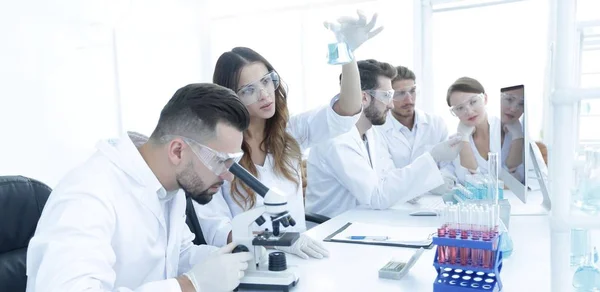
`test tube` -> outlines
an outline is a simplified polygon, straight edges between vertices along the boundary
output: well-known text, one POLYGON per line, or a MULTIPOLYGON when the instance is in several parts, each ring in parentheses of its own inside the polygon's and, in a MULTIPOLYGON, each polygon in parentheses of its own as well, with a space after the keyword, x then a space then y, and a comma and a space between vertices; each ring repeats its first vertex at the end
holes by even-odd
MULTIPOLYGON (((460 238, 463 240, 468 240, 471 223, 471 211, 469 205, 463 205, 460 211, 461 227, 461 234, 460 238)), ((469 248, 463 246, 460 250, 460 262, 462 266, 467 266, 469 258, 469 248)))
MULTIPOLYGON (((449 205, 444 205, 440 213, 440 223, 437 231, 438 235, 438 237, 446 237, 447 220, 447 214, 449 205)), ((437 250, 438 248, 438 263, 442 264, 446 263, 447 258, 446 255, 446 250, 445 246, 438 245, 437 250)))
POLYGON ((487 189, 488 199, 492 200, 492 201, 496 206, 499 202, 498 180, 499 170, 499 157, 498 153, 494 152, 488 152, 488 168, 487 185, 487 189))
MULTIPOLYGON (((449 209, 449 214, 450 218, 449 219, 450 223, 449 230, 449 237, 452 238, 456 238, 458 226, 457 225, 459 220, 458 206, 454 205, 452 205, 449 209)), ((448 249, 448 257, 449 263, 453 265, 456 264, 457 252, 458 252, 457 247, 453 246, 449 246, 448 249)))
MULTIPOLYGON (((481 210, 480 206, 475 206, 473 207, 472 220, 472 227, 471 240, 476 240, 476 241, 480 240, 481 233, 480 230, 481 210)), ((480 250, 478 249, 472 249, 471 254, 471 265, 477 268, 480 264, 479 256, 480 250)))
MULTIPOLYGON (((490 205, 484 205, 483 224, 484 227, 482 235, 482 241, 491 241, 491 237, 490 235, 493 230, 492 222, 493 214, 493 208, 490 208, 490 205)), ((482 264, 483 268, 489 269, 491 266, 491 260, 492 250, 484 250, 483 255, 482 264)))

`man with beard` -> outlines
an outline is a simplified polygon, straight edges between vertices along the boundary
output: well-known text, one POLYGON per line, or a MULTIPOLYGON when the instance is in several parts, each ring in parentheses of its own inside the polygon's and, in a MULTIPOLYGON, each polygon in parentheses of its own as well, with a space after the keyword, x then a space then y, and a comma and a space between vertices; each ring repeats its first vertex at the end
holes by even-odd
MULTIPOLYGON (((396 66, 397 76, 392 81, 392 86, 394 90, 394 97, 393 99, 394 107, 389 113, 385 122, 380 128, 387 142, 391 156, 395 166, 399 168, 405 167, 409 165, 424 153, 432 149, 433 146, 448 139, 448 132, 447 127, 443 119, 439 116, 425 112, 415 108, 415 104, 418 94, 418 89, 414 72, 403 66, 396 66)), ((442 171, 445 183, 439 187, 430 191, 433 193, 442 194, 451 189, 454 185, 453 175, 442 171)))
POLYGON ((43 291, 230 291, 237 287, 252 257, 248 252, 232 253, 235 242, 220 249, 210 246, 197 246, 192 244, 193 236, 185 222, 186 199, 181 190, 200 201, 208 201, 223 181, 233 179, 227 168, 241 156, 242 133, 249 125, 249 113, 232 90, 213 84, 190 84, 178 90, 162 110, 157 126, 148 140, 135 133, 123 136, 114 143, 102 141, 97 144, 98 151, 88 160, 68 174, 52 192, 44 208, 35 233, 29 244, 27 258, 28 292, 43 291))
POLYGON ((437 162, 454 160, 460 150, 460 138, 454 138, 440 143, 419 157, 409 166, 402 168, 396 168, 390 155, 387 144, 379 130, 372 127, 385 124, 388 111, 394 108, 393 101, 394 91, 391 80, 397 75, 396 69, 389 64, 372 60, 358 61, 361 86, 363 93, 363 113, 353 130, 334 139, 322 143, 311 149, 307 163, 308 179, 306 193, 306 211, 332 217, 360 205, 368 206, 373 209, 385 209, 402 200, 407 201, 443 184, 444 180, 437 166, 437 162))

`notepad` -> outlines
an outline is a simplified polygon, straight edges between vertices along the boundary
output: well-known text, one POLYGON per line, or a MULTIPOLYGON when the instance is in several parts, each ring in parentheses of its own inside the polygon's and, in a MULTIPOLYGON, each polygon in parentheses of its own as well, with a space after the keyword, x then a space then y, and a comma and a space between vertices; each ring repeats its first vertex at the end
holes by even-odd
POLYGON ((374 224, 355 222, 349 222, 333 233, 324 239, 324 241, 331 242, 337 242, 363 244, 419 248, 431 248, 432 244, 431 236, 435 233, 435 229, 430 227, 402 227, 374 224), (364 236, 364 239, 351 239, 359 236, 364 236))

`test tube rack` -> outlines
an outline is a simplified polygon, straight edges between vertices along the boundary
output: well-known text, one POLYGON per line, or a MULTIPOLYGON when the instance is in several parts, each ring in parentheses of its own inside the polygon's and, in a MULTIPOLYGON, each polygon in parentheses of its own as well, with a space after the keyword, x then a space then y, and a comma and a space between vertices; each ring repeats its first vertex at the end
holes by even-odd
POLYGON ((444 237, 432 236, 433 244, 437 245, 436 252, 433 265, 436 269, 437 275, 433 285, 433 292, 475 292, 484 291, 497 292, 502 291, 502 283, 500 277, 500 272, 502 268, 502 253, 499 247, 502 233, 498 233, 488 241, 444 237), (489 269, 479 265, 472 265, 470 259, 467 265, 462 265, 459 259, 453 264, 447 261, 442 263, 438 262, 440 248, 437 247, 452 248, 456 248, 456 257, 460 258, 459 254, 462 248, 466 248, 470 251, 476 250, 483 251, 490 251, 493 256, 489 269))

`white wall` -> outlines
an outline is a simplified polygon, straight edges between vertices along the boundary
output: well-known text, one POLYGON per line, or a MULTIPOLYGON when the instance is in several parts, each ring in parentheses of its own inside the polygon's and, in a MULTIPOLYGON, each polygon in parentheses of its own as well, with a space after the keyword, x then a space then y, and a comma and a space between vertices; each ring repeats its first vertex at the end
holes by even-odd
POLYGON ((205 12, 197 1, 168 1, 150 0, 120 1, 32 0, 11 2, 0 9, 2 46, 0 46, 0 121, 2 137, 0 144, 0 175, 19 174, 36 178, 53 187, 64 174, 93 153, 95 144, 99 140, 117 136, 122 129, 151 133, 161 108, 178 88, 188 83, 211 80, 203 76, 201 41, 202 28, 197 25, 205 12), (118 68, 121 104, 116 85, 112 35, 112 24, 117 25, 118 53, 118 68))
POLYGON ((2 137, 0 144, 0 174, 21 174, 40 179, 52 186, 67 170, 90 154, 94 142, 100 137, 108 137, 116 134, 116 115, 110 49, 103 34, 97 31, 93 33, 85 21, 95 21, 95 16, 79 5, 81 1, 62 1, 56 4, 45 1, 12 1, 0 10, 2 45, 0 49, 0 79, 2 83, 0 87, 0 121, 2 137))

